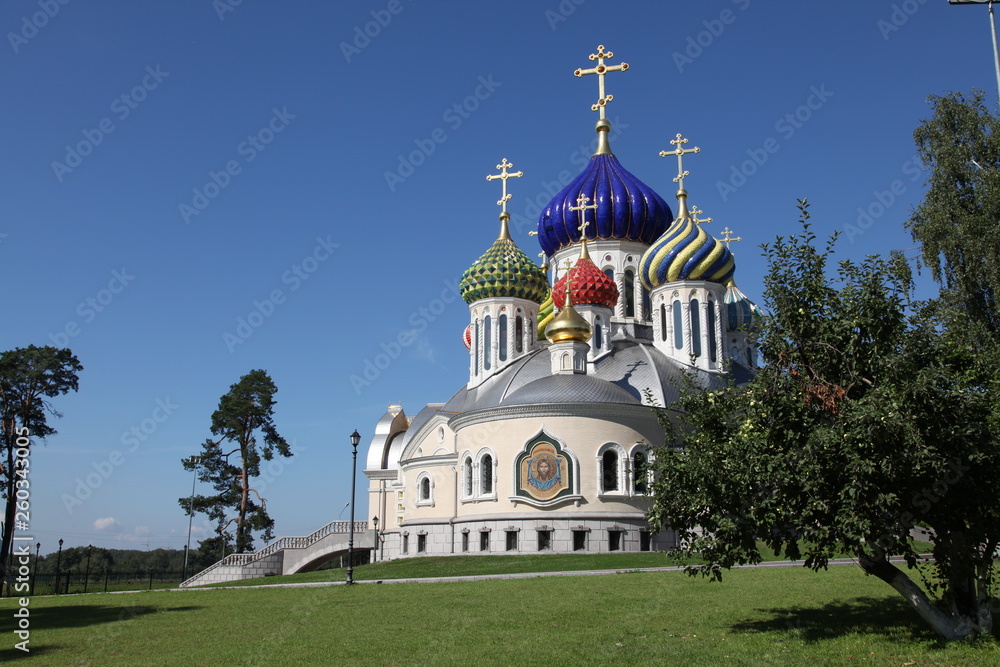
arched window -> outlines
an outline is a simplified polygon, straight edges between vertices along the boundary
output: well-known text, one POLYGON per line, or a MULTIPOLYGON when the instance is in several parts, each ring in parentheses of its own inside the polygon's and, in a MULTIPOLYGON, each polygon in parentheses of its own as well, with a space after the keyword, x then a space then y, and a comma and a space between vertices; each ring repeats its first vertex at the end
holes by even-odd
POLYGON ((487 315, 484 319, 484 344, 483 348, 484 360, 484 369, 489 370, 491 367, 491 342, 492 337, 491 333, 491 316, 487 315))
POLYGON ((602 457, 602 486, 604 492, 615 491, 619 491, 619 457, 617 452, 613 449, 606 450, 602 457))
POLYGON ((561 370, 569 370, 572 368, 572 364, 569 353, 563 353, 561 357, 561 367, 560 365, 561 370))
POLYGON ((690 301, 691 332, 693 352, 694 357, 700 357, 702 353, 701 342, 701 327, 699 301, 695 298, 690 301))
POLYGON ((672 308, 673 312, 674 336, 674 340, 675 348, 679 350, 683 349, 684 345, 684 338, 683 315, 681 303, 679 300, 674 300, 672 308))
POLYGON ((433 491, 434 485, 430 474, 423 472, 417 476, 417 483, 416 506, 433 506, 433 491))
POLYGON ((635 317, 636 315, 635 310, 634 273, 631 269, 624 272, 624 284, 626 311, 625 314, 626 317, 635 317))
POLYGON ((480 464, 481 493, 485 495, 493 494, 493 458, 488 454, 482 457, 480 464))
POLYGON ((430 479, 426 477, 421 480, 420 489, 420 499, 425 501, 430 500, 431 492, 430 479))
POLYGON ((633 457, 633 469, 634 493, 641 495, 646 493, 648 484, 648 463, 646 451, 639 450, 634 452, 633 457))
POLYGON ((515 349, 517 353, 521 353, 523 350, 523 316, 518 315, 515 320, 515 349))
POLYGON ((499 317, 499 330, 498 334, 499 358, 500 361, 506 361, 507 357, 508 336, 507 315, 502 313, 499 317))
POLYGON ((642 310, 641 315, 643 319, 650 319, 651 311, 650 295, 644 286, 640 285, 640 289, 642 297, 642 310))
POLYGON ((715 334, 716 324, 716 314, 713 301, 709 299, 708 304, 707 322, 708 336, 709 360, 714 363, 717 359, 717 343, 715 334))
POLYGON ((602 327, 599 323, 595 323, 594 332, 595 349, 600 350, 603 346, 602 327))
POLYGON ((465 495, 468 497, 472 497, 474 488, 473 483, 473 463, 471 457, 467 457, 464 462, 463 466, 464 482, 465 495))
POLYGON ((661 303, 660 308, 660 327, 661 341, 666 341, 667 337, 667 328, 666 307, 665 303, 661 303))

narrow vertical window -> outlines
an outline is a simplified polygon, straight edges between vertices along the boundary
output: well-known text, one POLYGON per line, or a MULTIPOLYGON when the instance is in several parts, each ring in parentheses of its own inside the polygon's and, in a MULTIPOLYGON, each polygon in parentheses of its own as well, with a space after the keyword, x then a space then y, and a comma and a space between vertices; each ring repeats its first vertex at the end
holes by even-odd
POLYGON ((426 553, 426 535, 417 535, 417 549, 418 553, 426 553))
POLYGON ((635 317, 635 297, 634 288, 635 284, 634 279, 634 272, 631 270, 627 270, 624 275, 624 286, 626 306, 625 317, 635 317))
POLYGON ((609 450, 604 453, 602 458, 603 466, 602 474, 603 476, 603 490, 606 492, 619 490, 618 477, 618 469, 619 465, 618 455, 615 450, 609 450))
POLYGON ((683 316, 681 304, 680 300, 674 300, 672 308, 673 312, 674 340, 675 348, 679 350, 683 349, 684 345, 684 337, 683 316))
POLYGON ((639 451, 633 455, 633 466, 634 492, 637 494, 645 494, 647 489, 647 461, 645 452, 639 451))
POLYGON ((506 361, 507 357, 508 337, 507 315, 502 313, 499 317, 499 330, 498 334, 499 358, 500 361, 506 361))
POLYGON ((609 551, 617 551, 621 550, 621 539, 622 535, 621 531, 613 530, 609 532, 609 551))
POLYGON ((647 552, 651 550, 651 537, 649 531, 641 531, 640 534, 640 551, 647 552))
POLYGON ((640 289, 642 297, 642 310, 641 315, 643 319, 650 319, 651 311, 650 295, 644 286, 640 285, 640 289))
POLYGON ((693 353, 694 357, 700 357, 702 353, 701 342, 701 327, 699 303, 697 299, 691 299, 690 304, 691 330, 693 353))
POLYGON ((540 531, 537 533, 538 537, 538 551, 543 551, 551 549, 551 533, 548 531, 540 531))
POLYGON ((573 530, 573 551, 583 551, 587 549, 587 532, 582 530, 573 530))
POLYGON ((595 348, 599 350, 603 347, 602 328, 600 324, 595 324, 594 334, 595 348))
POLYGON ((707 316, 708 341, 709 355, 709 360, 714 363, 717 359, 717 343, 715 334, 716 324, 716 315, 713 301, 708 301, 709 306, 707 316))
POLYGON ((473 494, 473 466, 471 458, 466 458, 464 463, 465 487, 465 495, 470 498, 473 494))
POLYGON ((469 552, 469 534, 470 533, 466 532, 462 534, 462 541, 461 543, 463 552, 469 552))
POLYGON ((420 489, 420 499, 425 501, 430 500, 431 492, 430 479, 426 477, 421 480, 420 489))
POLYGON ((661 341, 667 341, 667 329, 666 306, 664 303, 661 303, 660 308, 660 327, 661 341))
POLYGON ((515 349, 517 353, 521 353, 523 350, 523 317, 519 315, 516 317, 515 324, 515 349))
POLYGON ((481 552, 489 552, 489 531, 481 531, 480 534, 480 542, 479 546, 481 552))
POLYGON ((480 465, 481 487, 481 494, 493 494, 493 458, 489 455, 485 455, 481 460, 480 465))
POLYGON ((492 340, 491 323, 491 316, 487 315, 484 319, 484 333, 483 337, 484 341, 483 351, 484 359, 484 369, 489 370, 491 367, 491 344, 492 340))
POLYGON ((474 348, 475 352, 475 369, 474 373, 478 376, 480 365, 480 329, 478 320, 474 324, 475 336, 474 348))
POLYGON ((506 534, 506 551, 517 551, 518 546, 517 541, 518 533, 514 531, 507 531, 506 534))

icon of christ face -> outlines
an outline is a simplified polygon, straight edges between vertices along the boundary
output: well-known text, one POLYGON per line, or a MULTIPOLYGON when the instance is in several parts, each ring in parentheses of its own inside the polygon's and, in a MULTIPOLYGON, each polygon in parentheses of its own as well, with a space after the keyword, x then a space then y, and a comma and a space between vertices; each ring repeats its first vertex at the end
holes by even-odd
POLYGON ((550 463, 547 459, 542 459, 537 465, 537 471, 536 478, 540 481, 548 481, 552 479, 554 472, 550 463))

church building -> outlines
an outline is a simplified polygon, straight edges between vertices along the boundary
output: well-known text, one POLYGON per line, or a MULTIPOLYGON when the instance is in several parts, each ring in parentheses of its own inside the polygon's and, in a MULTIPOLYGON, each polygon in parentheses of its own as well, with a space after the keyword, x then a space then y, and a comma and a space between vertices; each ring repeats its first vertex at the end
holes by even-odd
POLYGON ((661 156, 678 158, 676 215, 660 195, 624 168, 610 148, 605 75, 628 70, 628 64, 606 65, 613 55, 599 46, 591 69, 576 70, 576 76, 596 75, 599 83, 597 149, 582 172, 547 204, 538 221, 537 238, 546 259, 540 267, 513 242, 508 229, 508 179, 521 176, 505 158, 488 178, 502 185, 497 239, 464 273, 459 286, 469 310, 469 324, 462 337, 469 354, 468 380, 447 402, 427 404, 410 417, 400 405, 391 405, 375 427, 364 471, 369 480, 369 526, 378 520, 377 560, 426 555, 501 553, 649 551, 676 547, 676 536, 668 529, 652 534, 646 520, 652 451, 666 437, 651 406, 671 407, 684 374, 693 373, 706 388, 749 379, 756 362, 751 333, 760 310, 736 287, 728 227, 716 239, 703 228, 710 220, 688 205, 683 158, 696 152, 679 133, 661 156))

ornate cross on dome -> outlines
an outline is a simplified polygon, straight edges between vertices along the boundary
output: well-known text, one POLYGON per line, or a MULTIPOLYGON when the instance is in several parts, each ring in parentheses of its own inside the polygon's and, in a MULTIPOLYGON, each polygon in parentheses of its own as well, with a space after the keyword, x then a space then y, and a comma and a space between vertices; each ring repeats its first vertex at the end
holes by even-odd
POLYGON ((684 139, 679 132, 674 140, 669 142, 677 148, 671 151, 664 150, 658 154, 662 157, 667 157, 672 155, 676 155, 678 160, 678 176, 672 179, 679 184, 679 189, 684 190, 684 178, 690 174, 683 169, 683 156, 686 154, 699 153, 701 148, 697 147, 686 149, 680 147, 684 144, 688 143, 688 139, 684 139))
POLYGON ((586 229, 590 223, 586 221, 586 210, 591 209, 597 209, 599 204, 595 203, 591 205, 586 205, 590 198, 581 192, 577 199, 577 206, 570 206, 569 211, 583 211, 580 215, 580 223, 577 227, 581 233, 581 239, 586 239, 586 229))
POLYGON ((709 217, 710 218, 701 219, 697 216, 704 212, 695 206, 692 206, 690 213, 691 220, 697 224, 704 224, 713 222, 713 218, 709 217))
POLYGON ((496 202, 502 209, 501 218, 509 218, 506 205, 512 195, 507 192, 507 179, 511 177, 523 177, 523 171, 508 173, 508 169, 514 166, 504 157, 502 161, 496 168, 501 170, 500 174, 486 176, 487 181, 498 179, 502 180, 502 198, 496 202))
POLYGON ((737 237, 733 238, 732 235, 735 233, 727 227, 722 232, 723 239, 716 239, 719 241, 726 244, 727 249, 730 249, 730 245, 732 242, 743 241, 742 237, 737 237))
POLYGON ((614 57, 613 52, 605 52, 603 44, 597 47, 597 53, 589 56, 590 61, 597 60, 598 64, 596 67, 587 69, 578 69, 574 71, 575 76, 580 77, 591 74, 597 74, 599 82, 599 100, 591 107, 593 111, 599 111, 601 120, 606 119, 605 105, 614 99, 612 95, 607 95, 605 91, 605 82, 604 77, 608 72, 617 71, 625 71, 629 68, 628 64, 623 62, 619 65, 611 66, 604 65, 604 60, 614 57))

